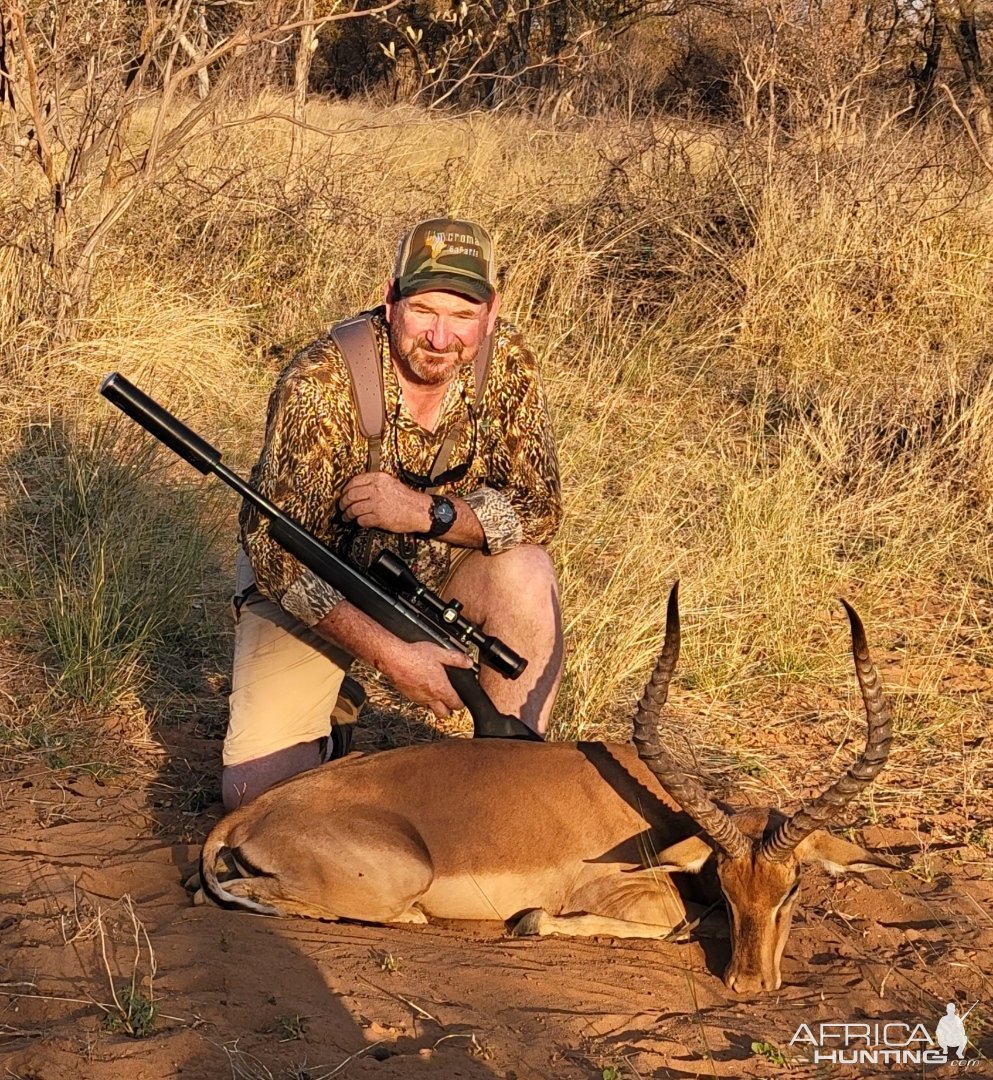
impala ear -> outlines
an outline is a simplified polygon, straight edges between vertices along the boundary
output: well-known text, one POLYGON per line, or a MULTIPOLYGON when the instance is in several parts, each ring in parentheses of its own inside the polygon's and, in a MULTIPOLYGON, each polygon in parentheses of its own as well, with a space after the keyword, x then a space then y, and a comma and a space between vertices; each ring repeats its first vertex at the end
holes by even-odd
POLYGON ((680 872, 689 873, 699 873, 708 860, 714 853, 709 843, 700 836, 692 836, 665 849, 653 857, 652 864, 656 868, 668 873, 680 872))
POLYGON ((828 872, 833 875, 838 875, 848 872, 859 872, 878 868, 901 869, 900 864, 894 860, 882 855, 866 850, 860 846, 820 830, 816 830, 805 838, 797 845, 796 854, 802 863, 818 863, 828 872))

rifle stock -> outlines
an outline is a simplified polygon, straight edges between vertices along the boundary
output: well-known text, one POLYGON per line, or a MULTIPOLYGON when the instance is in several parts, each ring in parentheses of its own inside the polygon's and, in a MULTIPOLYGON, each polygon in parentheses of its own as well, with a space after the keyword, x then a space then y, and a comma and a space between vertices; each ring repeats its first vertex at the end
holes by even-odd
MULTIPOLYGON (((470 652, 404 599, 388 592, 346 560, 327 547, 300 524, 221 463, 221 453, 119 373, 113 373, 103 378, 99 393, 204 475, 213 474, 234 490, 269 520, 269 534, 278 544, 375 621, 406 642, 430 641, 454 651, 470 652)), ((472 669, 446 668, 450 682, 473 718, 474 737, 507 737, 531 740, 542 739, 517 717, 500 713, 478 682, 478 663, 472 669)))

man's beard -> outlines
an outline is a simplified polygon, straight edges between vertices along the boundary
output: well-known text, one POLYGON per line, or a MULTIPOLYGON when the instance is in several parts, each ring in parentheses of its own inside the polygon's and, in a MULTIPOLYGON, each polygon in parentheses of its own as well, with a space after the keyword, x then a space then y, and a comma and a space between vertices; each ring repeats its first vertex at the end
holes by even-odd
POLYGON ((390 327, 390 338, 393 352, 403 368, 419 382, 425 385, 438 385, 448 382, 456 371, 466 363, 474 359, 474 354, 468 355, 464 345, 460 342, 441 352, 432 349, 424 337, 415 338, 409 348, 404 349, 400 337, 399 331, 390 327))

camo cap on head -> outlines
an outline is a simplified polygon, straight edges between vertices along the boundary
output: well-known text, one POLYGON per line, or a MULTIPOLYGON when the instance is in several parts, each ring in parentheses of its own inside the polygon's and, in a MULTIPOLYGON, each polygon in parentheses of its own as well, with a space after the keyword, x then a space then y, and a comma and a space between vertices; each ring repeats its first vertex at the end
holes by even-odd
POLYGON ((486 230, 473 222, 447 218, 435 218, 418 223, 399 243, 393 274, 399 297, 435 290, 451 291, 481 302, 490 302, 496 293, 492 241, 486 230))

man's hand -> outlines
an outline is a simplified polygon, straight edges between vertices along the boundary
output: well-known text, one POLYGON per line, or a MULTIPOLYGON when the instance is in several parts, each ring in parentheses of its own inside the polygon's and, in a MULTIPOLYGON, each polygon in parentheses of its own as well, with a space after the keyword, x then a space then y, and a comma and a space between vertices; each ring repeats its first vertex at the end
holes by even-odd
POLYGON ((448 678, 445 667, 469 669, 473 666, 472 660, 461 651, 446 649, 431 642, 419 642, 405 645, 394 654, 389 664, 383 666, 383 672, 405 697, 415 703, 430 708, 437 717, 444 718, 463 705, 448 678))
POLYGON ((397 534, 426 532, 430 527, 431 496, 410 489, 394 477, 382 472, 367 472, 356 475, 347 483, 339 500, 343 518, 347 521, 356 521, 361 528, 375 528, 397 534))
POLYGON ((463 706, 447 675, 446 668, 471 669, 474 662, 461 650, 449 649, 431 642, 408 643, 395 636, 347 600, 342 600, 313 628, 317 633, 377 669, 391 681, 400 693, 416 704, 430 708, 438 717, 444 717, 463 706))

